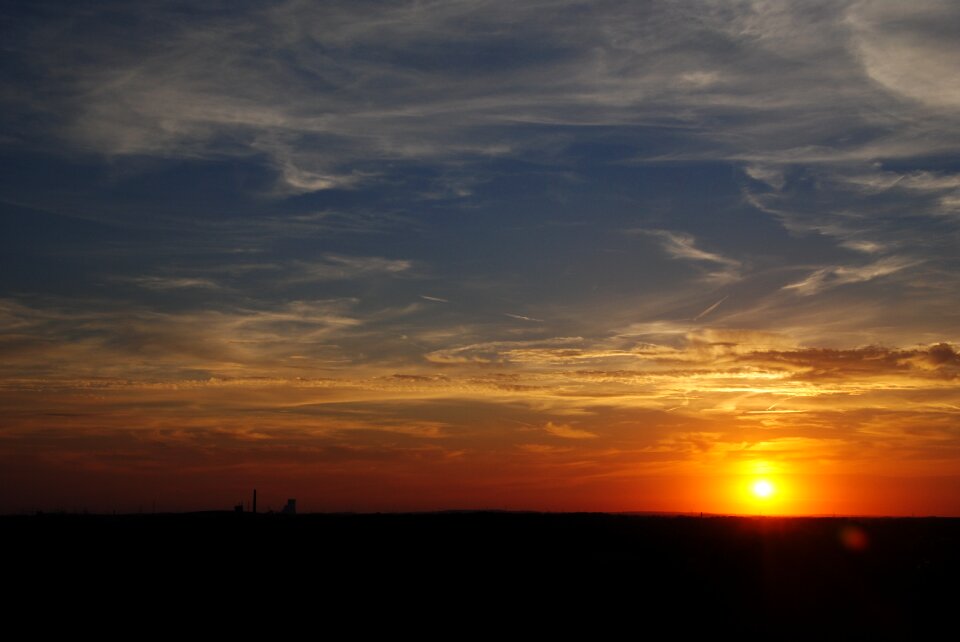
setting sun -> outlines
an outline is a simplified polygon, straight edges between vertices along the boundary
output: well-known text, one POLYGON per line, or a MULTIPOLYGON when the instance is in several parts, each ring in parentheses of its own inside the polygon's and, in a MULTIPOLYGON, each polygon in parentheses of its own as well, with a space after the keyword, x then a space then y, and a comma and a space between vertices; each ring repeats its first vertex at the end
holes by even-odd
POLYGON ((752 492, 755 497, 761 499, 766 499, 771 497, 775 493, 775 489, 772 483, 766 480, 757 480, 751 487, 752 492))

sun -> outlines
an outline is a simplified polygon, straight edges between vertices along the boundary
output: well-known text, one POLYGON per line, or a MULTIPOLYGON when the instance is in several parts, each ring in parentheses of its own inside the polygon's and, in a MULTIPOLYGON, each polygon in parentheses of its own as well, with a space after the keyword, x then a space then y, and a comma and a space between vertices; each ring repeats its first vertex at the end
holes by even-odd
POLYGON ((798 484, 796 473, 778 461, 760 460, 734 462, 734 474, 729 477, 730 483, 728 487, 730 494, 728 500, 732 510, 745 515, 794 514, 797 507, 796 503, 798 484))
POLYGON ((769 480, 762 479, 752 483, 751 490, 754 496, 759 499, 767 499, 773 496, 775 492, 775 487, 769 480))

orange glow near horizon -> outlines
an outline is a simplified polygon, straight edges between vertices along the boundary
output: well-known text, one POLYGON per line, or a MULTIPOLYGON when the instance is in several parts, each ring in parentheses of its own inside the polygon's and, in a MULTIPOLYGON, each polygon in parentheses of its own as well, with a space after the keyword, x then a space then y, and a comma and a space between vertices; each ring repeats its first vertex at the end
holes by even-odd
POLYGON ((95 353, 62 354, 58 379, 7 378, 0 392, 8 416, 0 449, 0 481, 19 492, 0 511, 47 509, 134 510, 154 499, 168 510, 231 506, 256 485, 264 496, 297 497, 304 510, 404 511, 454 508, 565 511, 664 511, 754 515, 957 515, 957 460, 947 445, 955 432, 960 392, 950 376, 957 352, 945 350, 829 353, 799 350, 763 351, 761 342, 730 366, 725 351, 718 357, 702 353, 708 337, 724 351, 750 337, 716 331, 692 336, 687 352, 665 350, 664 364, 646 356, 633 371, 616 369, 624 354, 612 349, 578 350, 507 344, 488 348, 504 354, 501 365, 478 365, 456 352, 439 368, 421 364, 407 367, 344 366, 337 376, 307 378, 272 363, 232 375, 217 364, 207 365, 219 375, 208 379, 137 379, 136 374, 94 377, 82 370, 97 360, 95 353), (734 387, 722 377, 769 377, 761 368, 781 367, 783 379, 796 378, 797 386, 770 391, 758 385, 734 387), (829 381, 810 383, 808 363, 831 373, 829 381), (692 365, 678 370, 679 354, 692 365), (852 375, 839 376, 848 361, 852 375), (703 372, 713 368, 716 383, 703 372))

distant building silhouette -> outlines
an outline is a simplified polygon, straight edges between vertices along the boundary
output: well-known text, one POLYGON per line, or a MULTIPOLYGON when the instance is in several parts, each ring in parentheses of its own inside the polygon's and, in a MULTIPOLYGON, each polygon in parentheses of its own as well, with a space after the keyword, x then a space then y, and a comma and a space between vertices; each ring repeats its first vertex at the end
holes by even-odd
POLYGON ((287 503, 282 510, 280 514, 291 515, 296 515, 296 499, 287 499, 287 503))

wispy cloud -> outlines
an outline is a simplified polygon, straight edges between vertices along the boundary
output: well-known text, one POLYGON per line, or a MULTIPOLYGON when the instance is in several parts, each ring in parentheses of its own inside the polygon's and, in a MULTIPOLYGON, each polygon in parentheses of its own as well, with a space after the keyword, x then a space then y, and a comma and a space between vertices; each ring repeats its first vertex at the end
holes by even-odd
POLYGON ((874 241, 854 238, 850 238, 845 240, 841 241, 840 245, 847 248, 866 254, 874 254, 882 252, 886 249, 884 245, 874 241))
POLYGON ((839 349, 800 346, 787 336, 747 329, 701 328, 670 336, 651 323, 648 336, 556 337, 542 340, 502 341, 458 346, 455 328, 446 336, 445 352, 398 363, 378 349, 389 340, 371 329, 353 300, 296 301, 268 310, 246 309, 178 313, 133 309, 74 309, 65 301, 43 305, 0 298, 0 402, 6 410, 1 462, 12 462, 11 448, 32 467, 63 475, 77 466, 117 475, 185 468, 194 482, 197 469, 275 465, 286 472, 321 469, 336 478, 370 466, 392 480, 415 472, 432 481, 462 469, 456 462, 469 455, 471 479, 484 466, 483 484, 498 483, 504 467, 537 483, 580 483, 593 478, 651 473, 680 474, 693 468, 734 466, 774 454, 778 465, 790 470, 889 470, 891 450, 923 471, 953 469, 960 453, 954 443, 960 398, 960 345, 946 341, 898 348, 873 346, 839 349), (362 352, 376 353, 374 360, 361 363, 362 352))
POLYGON ((552 422, 547 422, 544 426, 544 430, 551 435, 565 439, 595 439, 598 435, 589 431, 576 428, 566 424, 559 424, 552 422))
POLYGON ((697 246, 696 238, 689 234, 667 230, 631 229, 626 231, 629 234, 645 235, 654 237, 659 241, 662 248, 673 259, 718 265, 720 269, 708 272, 705 276, 706 280, 719 283, 728 283, 736 281, 741 278, 740 272, 741 266, 740 262, 717 253, 704 250, 697 246))
POLYGON ((645 234, 657 237, 661 242, 663 249, 675 259, 711 262, 729 266, 738 266, 739 262, 722 256, 716 253, 709 252, 696 247, 696 241, 692 235, 664 230, 630 230, 630 233, 645 234))
POLYGON ((328 254, 323 256, 322 260, 313 262, 299 261, 293 263, 293 270, 288 279, 299 282, 309 281, 347 280, 375 276, 386 276, 397 275, 409 271, 414 264, 408 260, 387 259, 380 257, 347 256, 341 255, 328 254))
POLYGON ((818 269, 802 280, 784 286, 784 290, 792 290, 802 295, 812 295, 826 289, 854 283, 864 282, 899 272, 905 269, 918 264, 918 261, 894 257, 879 260, 869 264, 860 266, 833 266, 818 269))
POLYGON ((294 301, 264 309, 226 307, 216 310, 161 311, 107 302, 93 312, 71 300, 37 307, 10 300, 0 306, 0 328, 6 333, 0 337, 9 354, 2 370, 5 377, 14 374, 63 378, 91 376, 97 373, 105 377, 152 377, 162 380, 203 376, 261 376, 271 371, 304 366, 287 359, 309 355, 311 367, 346 358, 333 342, 358 330, 365 321, 350 313, 357 301, 345 299, 318 301, 294 301))
POLYGON ((186 277, 174 277, 144 276, 142 277, 119 277, 118 280, 128 281, 136 284, 144 288, 155 290, 166 290, 189 289, 197 288, 202 289, 218 289, 222 286, 216 282, 208 278, 186 277))
MULTIPOLYGON (((957 47, 936 28, 953 20, 955 11, 939 1, 912 3, 908 21, 897 8, 854 2, 791 5, 746 3, 704 8, 701 2, 649 3, 641 9, 617 2, 595 5, 586 13, 575 0, 554 3, 547 19, 539 6, 496 1, 423 8, 416 3, 380 3, 376 9, 289 1, 227 15, 188 15, 175 5, 155 7, 161 29, 125 31, 76 11, 64 17, 63 29, 50 30, 20 25, 20 52, 38 66, 62 69, 28 94, 6 100, 12 109, 39 108, 41 97, 55 95, 70 112, 62 128, 75 142, 107 153, 186 157, 264 153, 289 193, 352 187, 377 177, 369 162, 462 159, 528 153, 544 146, 544 138, 520 131, 524 125, 567 126, 660 124, 672 127, 682 143, 673 157, 776 158, 786 162, 816 162, 842 156, 862 158, 917 154, 939 128, 941 144, 954 145, 958 133, 948 112, 919 113, 903 97, 940 110, 956 102, 940 80, 948 75, 957 47), (467 62, 506 55, 509 50, 513 64, 485 67, 464 80, 467 62), (70 57, 50 54, 54 36, 70 57), (911 124, 890 132, 897 121, 911 124)), ((753 175, 779 184, 772 172, 753 175)))
POLYGON ((288 161, 281 164, 281 174, 285 188, 283 192, 298 194, 333 189, 349 189, 354 187, 362 180, 362 176, 356 173, 344 175, 338 175, 307 170, 299 167, 288 161))
POLYGON ((943 82, 960 63, 960 46, 941 26, 955 23, 960 16, 960 11, 953 3, 932 1, 920 3, 909 8, 895 3, 880 3, 860 2, 853 4, 846 17, 852 28, 859 56, 869 77, 892 92, 933 107, 949 109, 960 106, 960 88, 953 84, 943 82))
POLYGON ((778 166, 754 163, 746 166, 744 170, 749 177, 755 180, 766 184, 778 190, 784 187, 786 180, 784 174, 783 168, 778 166))

